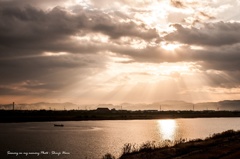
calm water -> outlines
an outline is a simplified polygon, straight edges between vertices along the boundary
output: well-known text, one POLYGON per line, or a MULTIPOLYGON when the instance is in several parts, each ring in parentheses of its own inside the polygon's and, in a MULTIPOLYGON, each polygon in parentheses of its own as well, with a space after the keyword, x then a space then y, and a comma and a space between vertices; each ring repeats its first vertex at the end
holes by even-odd
POLYGON ((231 129, 240 130, 240 118, 198 118, 194 119, 152 120, 128 120, 106 121, 81 121, 59 122, 18 123, 0 123, 0 158, 29 159, 37 158, 42 159, 84 159, 86 158, 91 159, 100 158, 105 154, 109 152, 116 156, 120 155, 122 147, 126 143, 135 143, 139 145, 148 141, 154 141, 159 142, 166 139, 173 140, 181 138, 193 139, 196 138, 204 138, 214 133, 216 133, 231 129), (54 127, 53 123, 60 123, 64 124, 64 127, 54 127), (16 152, 21 152, 24 154, 13 154, 16 152))

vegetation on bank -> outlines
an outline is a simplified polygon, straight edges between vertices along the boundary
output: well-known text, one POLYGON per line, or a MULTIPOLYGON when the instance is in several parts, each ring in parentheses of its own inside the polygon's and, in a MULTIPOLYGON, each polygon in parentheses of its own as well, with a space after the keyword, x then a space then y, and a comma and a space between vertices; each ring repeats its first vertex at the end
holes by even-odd
MULTIPOLYGON (((175 141, 171 141, 167 140, 159 143, 153 142, 146 142, 139 146, 132 144, 128 143, 124 145, 122 150, 122 154, 119 159, 161 159, 174 158, 179 157, 177 158, 182 159, 189 158, 187 159, 204 158, 220 158, 222 157, 226 159, 232 159, 232 157, 240 155, 239 149, 240 147, 240 131, 229 130, 224 132, 215 134, 203 140, 201 139, 197 139, 188 141, 184 139, 180 139, 175 141)), ((108 153, 101 158, 103 159, 117 159, 109 153, 108 153)))
POLYGON ((163 119, 172 118, 170 119, 179 118, 195 118, 218 117, 240 117, 240 111, 151 111, 147 110, 141 111, 114 110, 105 111, 89 110, 78 110, 64 111, 42 110, 0 110, 0 122, 33 122, 38 121, 36 122, 43 121, 69 121, 92 120, 120 120, 143 119, 163 119))

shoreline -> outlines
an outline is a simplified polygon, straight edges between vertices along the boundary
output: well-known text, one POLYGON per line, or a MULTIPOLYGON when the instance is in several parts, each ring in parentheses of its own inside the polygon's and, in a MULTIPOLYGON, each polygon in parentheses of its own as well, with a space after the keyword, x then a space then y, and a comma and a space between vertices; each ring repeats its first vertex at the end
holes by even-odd
POLYGON ((0 123, 7 123, 30 122, 49 122, 72 121, 81 121, 112 120, 140 120, 163 119, 168 119, 191 118, 231 118, 240 117, 240 111, 158 111, 154 112, 144 111, 120 111, 98 112, 94 110, 85 111, 81 110, 61 111, 51 111, 42 110, 38 111, 34 110, 29 111, 23 110, 0 110, 0 123))
MULTIPOLYGON (((240 131, 229 130, 221 133, 214 134, 210 137, 205 138, 204 140, 200 139, 191 140, 186 142, 182 140, 178 141, 174 146, 170 146, 166 145, 162 147, 156 147, 150 144, 140 147, 140 149, 128 149, 128 151, 122 154, 119 159, 159 159, 159 158, 164 159, 174 158, 181 159, 203 159, 207 158, 230 159, 237 159, 240 155, 240 131)), ((113 155, 112 158, 113 159, 113 155)))

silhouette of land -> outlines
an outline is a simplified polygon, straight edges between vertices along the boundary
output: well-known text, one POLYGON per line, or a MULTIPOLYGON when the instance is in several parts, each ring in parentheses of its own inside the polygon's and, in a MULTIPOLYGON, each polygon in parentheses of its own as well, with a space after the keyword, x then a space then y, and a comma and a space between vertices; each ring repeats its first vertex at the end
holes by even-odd
MULTIPOLYGON (((197 139, 187 142, 181 140, 176 144, 174 146, 170 146, 166 145, 162 147, 155 147, 154 145, 148 144, 143 145, 140 149, 135 149, 129 145, 125 146, 123 149, 123 155, 118 159, 171 159, 208 159, 212 158, 221 159, 234 159, 239 158, 240 154, 240 131, 229 130, 220 134, 215 134, 211 137, 206 138, 205 140, 197 139)), ((109 157, 109 159, 113 159, 114 157, 107 153, 103 158, 109 157)))
POLYGON ((93 120, 120 120, 143 119, 158 119, 191 118, 200 118, 223 117, 240 117, 240 111, 162 111, 152 110, 138 111, 116 110, 114 109, 110 110, 106 108, 101 108, 94 110, 67 110, 63 111, 43 110, 0 110, 0 122, 27 122, 50 121, 70 121, 93 120))

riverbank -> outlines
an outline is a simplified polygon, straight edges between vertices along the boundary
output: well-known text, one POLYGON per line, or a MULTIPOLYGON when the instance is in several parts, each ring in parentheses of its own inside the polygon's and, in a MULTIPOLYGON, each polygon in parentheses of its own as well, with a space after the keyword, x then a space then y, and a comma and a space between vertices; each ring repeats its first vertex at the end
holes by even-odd
MULTIPOLYGON (((170 141, 166 141, 164 145, 157 145, 154 143, 146 143, 139 147, 141 148, 136 148, 136 145, 126 144, 123 148, 123 154, 118 158, 121 159, 165 159, 208 159, 212 158, 217 159, 234 159, 239 158, 240 154, 240 143, 239 145, 240 139, 240 131, 229 130, 222 133, 212 135, 212 136, 205 139, 206 140, 197 139, 186 142, 186 141, 182 139, 176 142, 174 146, 170 146, 170 141)), ((107 154, 101 158, 104 159, 115 159, 115 157, 110 154, 107 154)))
MULTIPOLYGON (((208 159, 212 158, 223 159, 234 159, 239 158, 240 154, 240 131, 236 131, 230 130, 219 134, 215 134, 211 137, 209 137, 204 140, 199 139, 187 142, 181 141, 174 146, 168 147, 170 146, 166 146, 159 148, 154 147, 154 145, 149 145, 144 147, 144 144, 139 150, 135 150, 127 149, 123 154, 119 159, 150 159, 148 158, 155 159, 208 159)), ((113 159, 114 157, 110 158, 108 159, 113 159)), ((124 147, 125 149, 126 150, 126 147, 124 147)), ((104 156, 103 159, 105 159, 104 156)))
POLYGON ((69 111, 35 110, 0 110, 0 122, 33 122, 56 121, 71 121, 94 120, 130 120, 153 119, 165 119, 188 118, 195 118, 228 117, 240 117, 240 111, 147 111, 149 110, 141 111, 130 111, 124 110, 114 111, 110 110, 105 112, 93 110, 73 110, 69 111))

